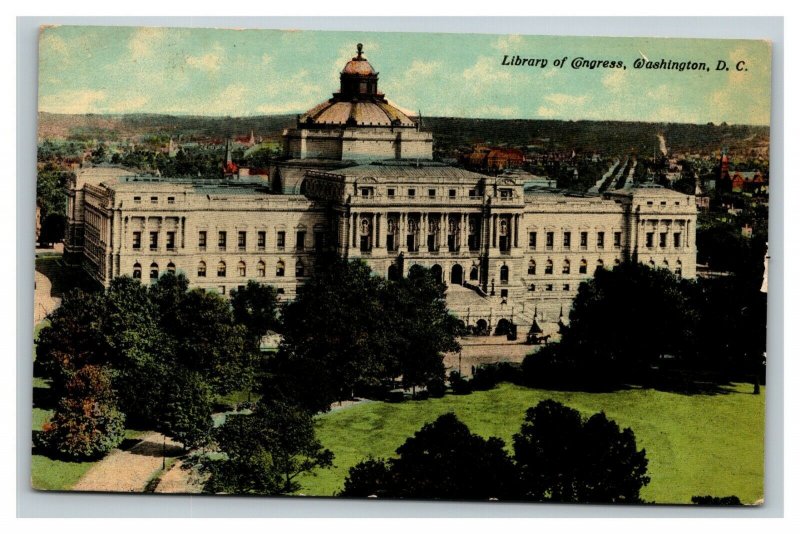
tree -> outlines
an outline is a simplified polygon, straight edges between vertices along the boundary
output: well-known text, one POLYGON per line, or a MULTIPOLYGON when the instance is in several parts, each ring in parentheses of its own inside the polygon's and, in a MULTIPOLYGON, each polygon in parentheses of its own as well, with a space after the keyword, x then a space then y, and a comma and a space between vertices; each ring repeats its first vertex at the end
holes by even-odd
POLYGON ((102 456, 121 443, 124 437, 124 415, 117 410, 115 397, 111 388, 110 373, 104 368, 93 365, 86 365, 76 372, 66 383, 66 395, 59 401, 51 421, 44 425, 41 440, 55 454, 74 460, 87 460, 102 456))
POLYGON ((299 475, 320 468, 332 467, 333 453, 323 447, 316 438, 312 418, 305 410, 285 404, 271 401, 266 403, 260 403, 252 415, 231 415, 216 433, 216 441, 221 452, 225 453, 227 459, 211 464, 212 475, 206 490, 213 492, 268 494, 290 494, 301 488, 296 480, 299 475))
POLYGON ((513 436, 514 460, 519 471, 521 498, 530 500, 587 503, 641 503, 640 490, 651 480, 646 475, 648 463, 644 449, 637 451, 634 433, 628 428, 621 431, 616 423, 607 419, 602 412, 583 420, 579 412, 552 400, 545 400, 527 411, 519 433, 513 436))
POLYGON ((278 308, 277 294, 274 287, 250 280, 244 288, 231 290, 230 295, 234 319, 237 323, 245 326, 253 346, 253 350, 258 350, 261 338, 270 330, 275 330, 278 326, 277 312, 278 308))
POLYGON ((433 499, 485 500, 492 498, 505 499, 514 495, 515 472, 513 463, 504 450, 504 442, 498 438, 485 439, 470 432, 467 426, 450 412, 425 425, 396 450, 398 457, 387 461, 369 459, 351 469, 342 496, 361 496, 374 494, 400 498, 433 499), (388 467, 388 475, 384 473, 381 463, 388 467))
POLYGON ((205 445, 209 440, 213 425, 212 414, 212 396, 209 386, 198 373, 174 368, 165 387, 163 407, 161 411, 161 427, 165 434, 173 437, 183 444, 185 448, 192 449, 205 445))

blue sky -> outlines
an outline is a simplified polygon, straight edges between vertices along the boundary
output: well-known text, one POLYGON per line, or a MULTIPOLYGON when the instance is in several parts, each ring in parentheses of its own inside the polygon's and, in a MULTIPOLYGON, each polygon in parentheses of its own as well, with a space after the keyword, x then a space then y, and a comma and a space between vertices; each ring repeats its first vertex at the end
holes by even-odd
POLYGON ((355 53, 355 43, 363 42, 365 55, 380 74, 379 88, 399 107, 431 116, 658 121, 704 123, 769 124, 770 105, 770 45, 765 41, 529 36, 512 35, 392 33, 60 26, 44 29, 40 36, 39 110, 60 113, 158 113, 242 116, 281 113, 300 113, 328 98, 337 87, 339 71, 355 53), (648 60, 705 61, 712 72, 685 72, 633 69, 634 60, 645 56, 648 60), (622 60, 628 69, 571 69, 568 63, 576 58, 622 60), (502 66, 504 55, 548 59, 547 68, 502 66), (746 62, 747 71, 714 72, 718 60, 746 62), (564 68, 553 67, 553 58, 568 57, 564 68))

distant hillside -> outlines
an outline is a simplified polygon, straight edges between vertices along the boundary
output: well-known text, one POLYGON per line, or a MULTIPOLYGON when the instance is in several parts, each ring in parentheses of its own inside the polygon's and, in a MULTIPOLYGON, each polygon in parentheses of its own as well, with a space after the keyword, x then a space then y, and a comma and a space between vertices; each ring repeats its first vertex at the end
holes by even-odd
MULTIPOLYGON (((670 152, 711 152, 727 146, 731 151, 749 152, 754 147, 768 147, 769 128, 762 126, 732 125, 704 125, 636 122, 478 119, 435 117, 423 117, 423 129, 434 132, 435 148, 438 155, 449 156, 459 149, 476 143, 516 146, 535 146, 545 150, 597 151, 606 154, 636 153, 650 155, 659 148, 658 134, 663 134, 670 152)), ((177 116, 150 114, 120 115, 68 115, 39 113, 39 137, 54 139, 119 141, 151 136, 166 136, 184 140, 233 137, 248 135, 252 130, 257 137, 277 137, 283 129, 295 125, 296 115, 279 115, 244 117, 177 116)))

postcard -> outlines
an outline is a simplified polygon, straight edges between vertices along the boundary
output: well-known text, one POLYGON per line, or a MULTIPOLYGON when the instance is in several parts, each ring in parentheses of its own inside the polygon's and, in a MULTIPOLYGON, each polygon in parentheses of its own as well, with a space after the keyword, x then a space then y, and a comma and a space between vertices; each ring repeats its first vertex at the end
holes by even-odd
POLYGON ((758 505, 764 501, 771 45, 768 41, 431 33, 394 33, 52 25, 40 31, 31 485, 38 490, 476 501, 715 505, 758 505))

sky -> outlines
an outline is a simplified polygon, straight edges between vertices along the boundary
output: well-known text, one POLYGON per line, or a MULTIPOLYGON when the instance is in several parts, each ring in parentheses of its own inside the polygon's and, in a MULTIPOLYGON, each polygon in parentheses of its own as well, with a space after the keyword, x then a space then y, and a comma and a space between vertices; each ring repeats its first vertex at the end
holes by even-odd
POLYGON ((39 111, 58 113, 157 113, 231 116, 301 113, 330 97, 339 86, 339 72, 355 52, 356 43, 364 43, 364 54, 379 73, 379 89, 397 106, 426 116, 582 120, 610 120, 769 125, 771 48, 767 41, 537 36, 472 34, 336 32, 135 27, 59 26, 41 30, 39 48, 39 111), (634 69, 635 59, 706 62, 711 72, 634 69), (622 61, 627 69, 572 69, 571 62, 576 58, 622 61), (547 59, 547 67, 503 66, 503 59, 515 57, 547 59), (730 71, 715 71, 719 60, 726 61, 730 71), (554 60, 567 57, 564 67, 554 66, 554 60), (744 61, 746 70, 736 71, 735 62, 744 61))

